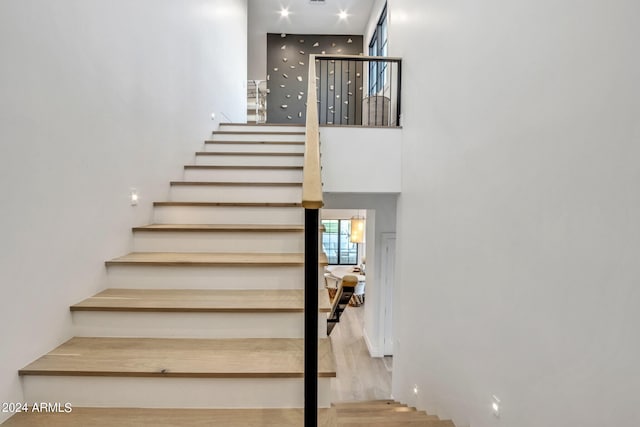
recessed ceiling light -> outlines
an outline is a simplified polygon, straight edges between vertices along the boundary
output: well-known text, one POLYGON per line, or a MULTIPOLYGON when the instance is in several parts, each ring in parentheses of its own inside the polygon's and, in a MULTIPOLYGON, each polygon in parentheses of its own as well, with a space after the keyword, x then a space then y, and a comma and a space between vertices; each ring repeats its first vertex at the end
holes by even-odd
POLYGON ((338 15, 341 20, 346 20, 348 16, 348 14, 345 10, 341 10, 338 15))
POLYGON ((281 9, 280 13, 282 17, 288 17, 289 15, 289 10, 285 8, 281 9))

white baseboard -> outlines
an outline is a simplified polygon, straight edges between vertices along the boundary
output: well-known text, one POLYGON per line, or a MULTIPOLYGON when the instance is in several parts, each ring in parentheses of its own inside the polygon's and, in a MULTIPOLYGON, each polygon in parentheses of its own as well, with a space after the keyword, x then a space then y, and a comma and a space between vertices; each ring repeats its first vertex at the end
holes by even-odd
POLYGON ((373 345, 367 333, 366 329, 363 328, 363 337, 364 339, 370 355, 372 357, 383 357, 384 355, 382 349, 382 348, 373 345))

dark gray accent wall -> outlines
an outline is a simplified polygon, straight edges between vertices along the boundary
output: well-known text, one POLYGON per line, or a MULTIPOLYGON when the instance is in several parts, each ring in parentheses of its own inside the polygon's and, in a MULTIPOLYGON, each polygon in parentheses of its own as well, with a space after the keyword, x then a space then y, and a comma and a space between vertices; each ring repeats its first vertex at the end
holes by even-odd
MULTIPOLYGON (((310 35, 288 34, 267 34, 267 123, 291 123, 304 124, 306 119, 306 94, 308 82, 309 54, 337 54, 358 55, 362 53, 363 35, 310 35)), ((362 76, 362 66, 354 64, 350 67, 331 63, 322 65, 324 76, 319 83, 319 98, 325 106, 319 115, 324 115, 324 122, 357 124, 361 122, 362 76)))

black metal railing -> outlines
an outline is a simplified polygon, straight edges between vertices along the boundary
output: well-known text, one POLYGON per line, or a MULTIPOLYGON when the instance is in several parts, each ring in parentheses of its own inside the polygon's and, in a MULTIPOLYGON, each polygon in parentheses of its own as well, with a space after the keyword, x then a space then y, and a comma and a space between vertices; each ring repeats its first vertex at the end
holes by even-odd
POLYGON ((323 125, 383 126, 388 127, 400 126, 401 112, 401 86, 402 62, 400 58, 344 55, 316 55, 316 75, 319 123, 323 125))
POLYGON ((318 288, 319 228, 319 209, 305 209, 305 265, 304 269, 305 285, 304 297, 305 301, 304 322, 305 335, 304 346, 304 387, 305 399, 304 418, 306 427, 317 427, 318 383, 318 288))

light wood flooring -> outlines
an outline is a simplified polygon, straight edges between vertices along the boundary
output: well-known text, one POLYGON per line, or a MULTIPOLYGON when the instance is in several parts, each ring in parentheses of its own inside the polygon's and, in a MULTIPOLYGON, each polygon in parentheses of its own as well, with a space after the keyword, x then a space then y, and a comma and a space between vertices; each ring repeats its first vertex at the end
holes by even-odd
POLYGON ((372 400, 379 399, 389 399, 391 394, 391 372, 387 368, 391 363, 392 358, 371 358, 362 334, 364 311, 364 305, 359 307, 348 307, 343 313, 340 321, 334 329, 330 337, 333 346, 336 363, 337 376, 334 380, 331 398, 332 402, 372 400))

